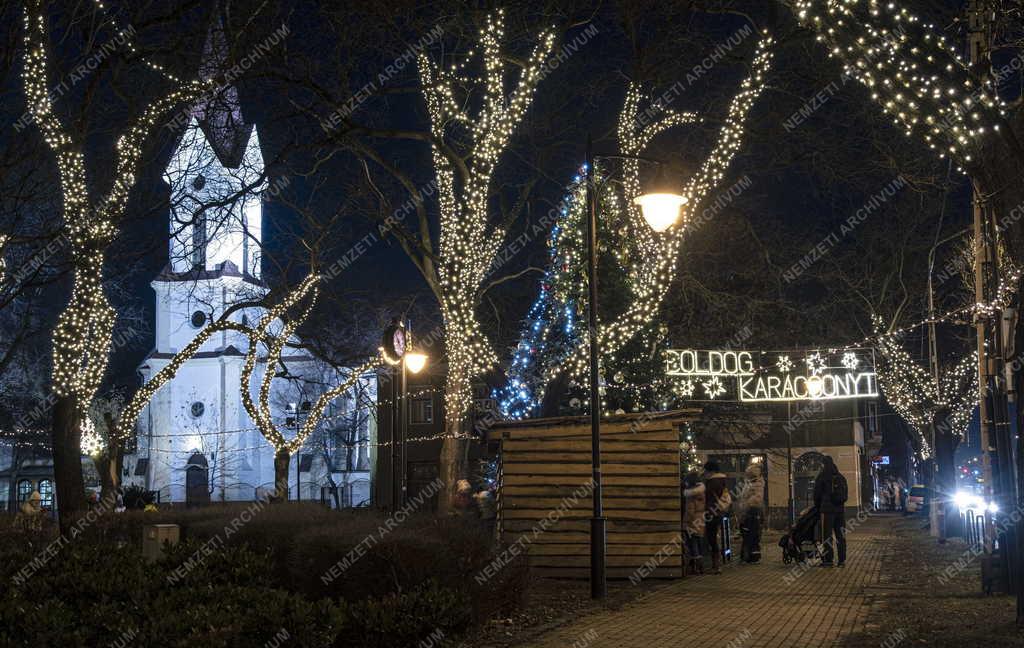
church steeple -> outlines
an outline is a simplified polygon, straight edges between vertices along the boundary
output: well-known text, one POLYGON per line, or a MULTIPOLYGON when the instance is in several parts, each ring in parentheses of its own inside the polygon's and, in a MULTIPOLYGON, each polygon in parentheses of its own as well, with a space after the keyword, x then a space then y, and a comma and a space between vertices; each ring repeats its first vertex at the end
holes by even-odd
MULTIPOLYGON (((202 98, 192 106, 190 120, 164 173, 164 178, 170 186, 169 243, 169 272, 174 275, 199 271, 239 274, 259 281, 261 274, 260 252, 262 223, 263 160, 256 127, 245 121, 236 87, 228 84, 218 87, 216 92, 202 98)), ((219 10, 215 7, 199 71, 200 77, 223 83, 228 59, 228 40, 219 10)))
MULTIPOLYGON (((244 120, 236 86, 228 84, 218 92, 199 101, 193 108, 193 114, 221 162, 228 167, 235 167, 240 164, 254 126, 244 120)), ((218 82, 228 71, 228 41, 219 7, 214 7, 214 15, 206 39, 198 76, 204 80, 218 82)))

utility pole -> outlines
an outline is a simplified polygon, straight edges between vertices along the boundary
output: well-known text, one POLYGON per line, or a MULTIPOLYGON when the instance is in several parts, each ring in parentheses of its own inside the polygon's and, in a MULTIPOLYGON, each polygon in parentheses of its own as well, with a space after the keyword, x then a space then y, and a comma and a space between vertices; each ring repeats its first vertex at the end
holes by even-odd
MULTIPOLYGON (((999 322, 993 324, 984 313, 975 313, 974 318, 977 339, 979 386, 982 395, 979 401, 979 415, 985 499, 989 501, 997 501, 1003 514, 1010 514, 1015 504, 1011 437, 1006 414, 1006 404, 998 368, 1001 352, 1001 327, 999 322)), ((989 210, 975 183, 973 190, 974 278, 976 303, 987 303, 993 295, 990 289, 990 280, 996 264, 996 252, 993 245, 995 232, 990 229, 989 210)), ((978 70, 990 65, 989 55, 991 34, 986 0, 970 0, 968 7, 969 55, 972 69, 978 70)), ((999 543, 1000 566, 1009 590, 1013 592, 1017 587, 1015 570, 1016 554, 1014 529, 1008 527, 999 543)), ((997 541, 992 513, 986 510, 985 520, 984 547, 987 559, 991 559, 997 541)))
POLYGON ((930 417, 931 445, 932 454, 931 469, 931 490, 929 511, 931 535, 938 537, 940 543, 946 542, 946 506, 950 493, 946 492, 943 497, 935 497, 943 485, 938 478, 940 473, 940 453, 947 450, 944 439, 941 451, 939 445, 938 419, 941 401, 939 363, 938 359, 933 280, 934 254, 940 241, 936 241, 930 251, 928 266, 928 336, 930 365, 936 402, 930 417))

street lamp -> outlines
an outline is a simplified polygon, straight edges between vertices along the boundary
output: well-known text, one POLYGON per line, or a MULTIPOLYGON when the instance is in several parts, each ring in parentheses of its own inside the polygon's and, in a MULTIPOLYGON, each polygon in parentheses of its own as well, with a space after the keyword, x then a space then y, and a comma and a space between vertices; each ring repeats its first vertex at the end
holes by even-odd
MULTIPOLYGON (((590 360, 589 365, 590 401, 592 436, 592 454, 593 512, 590 528, 590 578, 592 599, 603 599, 606 595, 606 551, 607 521, 603 514, 600 437, 599 351, 597 314, 598 306, 597 275, 597 221, 594 180, 594 159, 591 139, 588 135, 586 158, 586 195, 588 218, 588 230, 587 234, 589 307, 588 318, 590 360)), ((635 201, 640 207, 645 220, 655 232, 663 232, 678 220, 681 206, 686 203, 686 198, 665 187, 662 173, 659 178, 659 186, 640 196, 635 201)), ((628 159, 646 159, 636 156, 606 156, 628 159)))
POLYGON ((658 233, 664 232, 677 222, 679 218, 680 210, 688 201, 687 197, 674 193, 673 188, 669 183, 665 175, 664 167, 659 167, 658 177, 646 193, 638 196, 634 199, 634 203, 640 207, 642 215, 652 230, 658 233))
POLYGON ((425 366, 427 361, 427 357, 425 354, 417 352, 407 352, 404 357, 405 366, 412 374, 418 374, 425 366))

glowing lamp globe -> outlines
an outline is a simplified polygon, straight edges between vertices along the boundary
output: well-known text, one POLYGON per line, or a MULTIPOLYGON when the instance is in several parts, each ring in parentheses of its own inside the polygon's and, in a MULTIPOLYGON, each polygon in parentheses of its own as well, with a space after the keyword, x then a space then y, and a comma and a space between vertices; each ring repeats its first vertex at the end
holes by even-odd
POLYGON ((664 232, 678 221, 681 207, 687 203, 687 198, 677 194, 665 192, 648 193, 638 196, 634 201, 641 209, 642 215, 652 230, 659 233, 664 232))
POLYGON ((408 370, 414 374, 418 373, 425 367, 427 360, 427 356, 424 354, 416 352, 407 352, 404 357, 405 365, 408 370))

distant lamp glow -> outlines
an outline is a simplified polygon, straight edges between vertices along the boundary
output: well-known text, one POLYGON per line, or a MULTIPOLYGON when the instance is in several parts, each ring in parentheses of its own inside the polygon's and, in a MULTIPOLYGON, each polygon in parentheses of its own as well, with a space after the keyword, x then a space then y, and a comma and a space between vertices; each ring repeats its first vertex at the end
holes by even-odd
POLYGON ((998 504, 994 501, 991 502, 990 501, 987 508, 989 513, 998 513, 999 509, 999 508, 998 504))
POLYGON ((688 202, 688 198, 678 194, 665 175, 664 169, 662 166, 654 183, 649 187, 647 192, 636 197, 633 202, 641 208, 642 215, 653 231, 660 233, 665 231, 678 221, 681 207, 688 202))
POLYGON ((414 374, 419 373, 425 366, 427 361, 427 357, 425 354, 416 352, 407 352, 404 357, 405 365, 408 370, 414 374))

